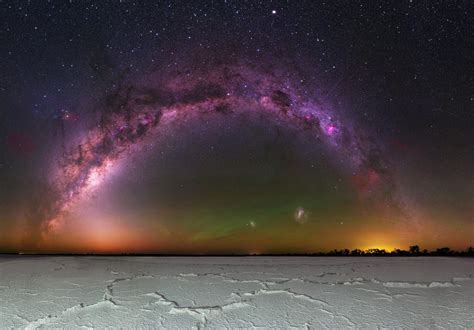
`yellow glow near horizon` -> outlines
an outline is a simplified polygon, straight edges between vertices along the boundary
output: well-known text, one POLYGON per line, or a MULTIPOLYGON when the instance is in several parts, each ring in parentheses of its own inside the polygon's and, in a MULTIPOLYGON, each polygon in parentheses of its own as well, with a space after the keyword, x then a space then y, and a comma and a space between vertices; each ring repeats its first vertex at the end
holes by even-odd
POLYGON ((365 247, 361 248, 361 250, 366 251, 371 249, 375 249, 384 250, 387 252, 391 252, 395 250, 397 248, 391 247, 390 247, 387 245, 372 245, 365 247))

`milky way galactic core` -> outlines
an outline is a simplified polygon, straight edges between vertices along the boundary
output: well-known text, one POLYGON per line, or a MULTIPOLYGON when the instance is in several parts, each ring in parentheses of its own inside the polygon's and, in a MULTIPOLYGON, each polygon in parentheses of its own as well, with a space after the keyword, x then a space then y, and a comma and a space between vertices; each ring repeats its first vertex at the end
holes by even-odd
MULTIPOLYGON (((242 65, 223 65, 208 71, 203 71, 180 73, 167 73, 165 78, 162 71, 148 78, 146 82, 138 86, 122 86, 114 94, 108 95, 102 109, 99 123, 92 129, 86 132, 68 149, 56 168, 52 170, 52 190, 56 195, 43 224, 45 234, 61 225, 62 214, 77 200, 92 192, 125 153, 159 130, 172 129, 173 121, 178 121, 185 117, 198 116, 203 113, 210 113, 219 116, 241 111, 270 112, 274 120, 311 132, 310 138, 316 143, 323 143, 329 147, 336 157, 344 160, 344 170, 351 171, 357 179, 361 191, 376 194, 389 206, 400 206, 396 194, 396 189, 391 170, 381 148, 362 130, 352 127, 349 118, 340 118, 329 108, 324 106, 309 94, 302 91, 299 87, 300 83, 290 74, 281 70, 260 71, 255 66, 242 65)), ((295 216, 300 220, 305 217, 300 209, 295 216)))

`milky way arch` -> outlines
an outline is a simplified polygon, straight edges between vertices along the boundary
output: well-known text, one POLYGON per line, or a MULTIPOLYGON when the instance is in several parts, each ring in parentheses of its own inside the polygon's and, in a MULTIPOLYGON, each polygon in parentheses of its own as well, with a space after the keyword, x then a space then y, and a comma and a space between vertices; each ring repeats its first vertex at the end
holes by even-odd
POLYGON ((65 213, 78 201, 88 193, 96 188, 118 160, 122 159, 125 152, 158 132, 169 129, 163 119, 179 120, 186 116, 198 116, 203 113, 223 116, 245 109, 270 113, 277 120, 302 130, 309 130, 316 143, 325 143, 344 162, 346 170, 351 170, 355 183, 361 191, 376 192, 385 204, 396 204, 396 190, 392 172, 386 158, 374 139, 368 138, 359 127, 355 127, 348 118, 339 118, 332 109, 321 106, 309 89, 303 87, 302 81, 281 70, 265 70, 242 64, 216 66, 208 70, 201 69, 170 73, 156 72, 139 83, 124 84, 115 91, 105 97, 99 108, 100 120, 92 129, 86 131, 72 146, 68 147, 55 168, 50 172, 50 189, 52 198, 43 208, 41 227, 43 236, 61 227, 65 213))

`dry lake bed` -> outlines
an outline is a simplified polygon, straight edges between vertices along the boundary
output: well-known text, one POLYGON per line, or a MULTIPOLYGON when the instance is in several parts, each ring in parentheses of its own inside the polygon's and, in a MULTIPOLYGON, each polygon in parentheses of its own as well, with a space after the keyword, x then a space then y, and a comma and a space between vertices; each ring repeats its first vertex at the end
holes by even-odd
POLYGON ((0 258, 0 328, 7 328, 173 328, 177 329, 200 328, 456 328, 474 328, 474 258, 412 257, 229 257, 116 257, 94 256, 86 257, 6 256, 0 258))

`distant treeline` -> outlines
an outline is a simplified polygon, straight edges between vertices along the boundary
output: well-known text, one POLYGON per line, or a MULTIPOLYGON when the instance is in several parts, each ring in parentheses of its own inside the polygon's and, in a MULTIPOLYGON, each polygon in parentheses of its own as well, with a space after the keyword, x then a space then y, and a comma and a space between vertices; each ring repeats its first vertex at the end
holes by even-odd
POLYGON ((474 256, 474 252, 473 247, 468 247, 466 250, 460 251, 451 250, 449 247, 444 247, 429 251, 426 249, 421 250, 418 245, 409 246, 409 250, 395 249, 391 251, 387 251, 384 249, 373 248, 365 250, 357 249, 351 250, 347 249, 339 250, 335 249, 329 252, 319 253, 312 254, 315 255, 342 256, 474 256))
POLYGON ((351 250, 347 249, 337 250, 337 249, 327 252, 301 253, 251 253, 247 254, 243 253, 223 253, 203 254, 181 253, 170 253, 166 254, 160 253, 97 253, 92 252, 80 253, 41 253, 19 252, 14 252, 0 251, 0 255, 28 255, 43 256, 47 255, 52 256, 161 256, 165 257, 182 256, 202 257, 213 256, 385 256, 389 257, 394 256, 451 256, 474 257, 474 250, 472 246, 462 251, 455 251, 448 247, 438 248, 430 251, 426 249, 421 250, 418 245, 409 246, 409 250, 396 249, 389 251, 383 249, 373 248, 364 250, 358 249, 351 250))

